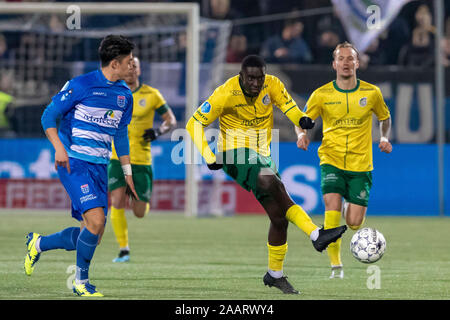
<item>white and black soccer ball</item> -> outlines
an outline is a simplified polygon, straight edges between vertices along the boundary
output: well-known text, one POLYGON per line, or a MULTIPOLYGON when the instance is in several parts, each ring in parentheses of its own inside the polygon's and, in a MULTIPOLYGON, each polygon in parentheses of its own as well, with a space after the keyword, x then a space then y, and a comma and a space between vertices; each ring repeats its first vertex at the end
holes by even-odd
POLYGON ((385 252, 386 248, 386 241, 383 235, 377 230, 373 228, 364 228, 357 231, 353 236, 350 243, 350 248, 351 252, 356 259, 361 262, 366 263, 373 263, 377 261, 382 257, 385 252))

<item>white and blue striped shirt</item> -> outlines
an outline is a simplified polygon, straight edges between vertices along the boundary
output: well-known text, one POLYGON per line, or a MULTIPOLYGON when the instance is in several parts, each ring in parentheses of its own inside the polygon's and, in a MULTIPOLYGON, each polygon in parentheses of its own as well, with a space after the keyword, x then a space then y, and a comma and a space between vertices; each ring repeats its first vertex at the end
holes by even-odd
MULTIPOLYGON (((133 104, 132 93, 123 80, 112 82, 105 78, 101 70, 97 70, 70 80, 57 95, 52 98, 52 102, 46 109, 42 117, 42 124, 45 130, 50 127, 56 127, 56 118, 61 115, 61 120, 59 128, 59 136, 69 156, 75 158, 99 164, 107 164, 111 156, 111 145, 114 138, 116 145, 119 139, 125 139, 128 147, 127 127, 131 119, 133 104)), ((128 154, 128 148, 125 149, 121 155, 128 154)))

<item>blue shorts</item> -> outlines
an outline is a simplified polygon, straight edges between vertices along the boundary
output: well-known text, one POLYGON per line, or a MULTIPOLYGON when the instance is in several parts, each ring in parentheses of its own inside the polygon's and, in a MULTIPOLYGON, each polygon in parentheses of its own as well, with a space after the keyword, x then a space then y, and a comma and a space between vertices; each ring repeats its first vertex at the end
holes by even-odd
POLYGON ((87 210, 99 207, 103 207, 106 218, 108 210, 108 191, 107 164, 97 164, 73 158, 69 158, 70 168, 70 175, 66 168, 58 166, 57 170, 60 180, 65 188, 70 197, 72 204, 72 217, 79 221, 83 220, 82 216, 87 210))

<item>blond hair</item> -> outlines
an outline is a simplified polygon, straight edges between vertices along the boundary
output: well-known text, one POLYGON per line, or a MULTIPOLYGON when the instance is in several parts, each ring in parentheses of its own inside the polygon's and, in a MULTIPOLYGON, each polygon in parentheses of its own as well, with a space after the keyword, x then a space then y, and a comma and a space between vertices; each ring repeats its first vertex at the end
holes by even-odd
POLYGON ((337 51, 342 48, 349 48, 353 49, 356 52, 358 61, 360 57, 360 56, 359 52, 356 47, 352 44, 346 41, 345 42, 338 44, 333 52, 333 59, 337 58, 336 57, 337 51))

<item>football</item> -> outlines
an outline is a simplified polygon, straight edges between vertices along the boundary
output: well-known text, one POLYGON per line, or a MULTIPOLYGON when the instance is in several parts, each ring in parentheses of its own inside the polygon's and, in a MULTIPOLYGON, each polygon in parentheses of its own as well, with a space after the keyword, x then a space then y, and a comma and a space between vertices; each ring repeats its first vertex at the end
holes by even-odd
POLYGON ((353 236, 350 243, 350 248, 351 252, 356 259, 361 262, 366 263, 373 263, 377 261, 382 257, 385 252, 386 248, 386 241, 382 233, 377 230, 373 228, 364 228, 357 231, 353 236))

